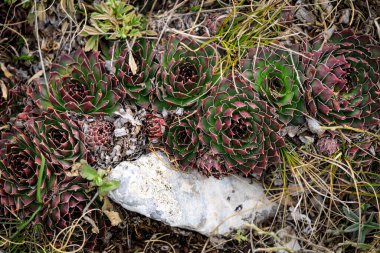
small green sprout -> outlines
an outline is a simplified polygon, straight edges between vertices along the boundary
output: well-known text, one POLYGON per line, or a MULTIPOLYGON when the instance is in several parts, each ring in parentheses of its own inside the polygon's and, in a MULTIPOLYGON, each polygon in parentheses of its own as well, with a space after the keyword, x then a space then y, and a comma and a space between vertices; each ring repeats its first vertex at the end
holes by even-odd
POLYGON ((136 12, 135 8, 131 5, 129 5, 123 1, 115 0, 109 0, 105 2, 95 5, 95 11, 91 15, 89 22, 92 25, 86 25, 81 35, 84 36, 90 36, 85 46, 85 51, 95 50, 98 49, 99 39, 103 36, 109 40, 133 38, 137 38, 146 35, 150 35, 154 32, 146 31, 146 18, 142 15, 136 12))
MULTIPOLYGON (((352 224, 346 227, 344 230, 345 233, 352 233, 354 237, 355 238, 356 238, 358 243, 364 243, 366 238, 367 238, 367 234, 374 230, 380 230, 380 224, 377 223, 375 219, 375 213, 373 212, 370 214, 368 218, 364 220, 364 219, 361 220, 358 214, 348 208, 344 207, 343 206, 343 211, 346 217, 352 224)), ((362 210, 362 213, 365 213, 369 206, 369 205, 365 204, 361 206, 362 210)))
POLYGON ((99 169, 97 170, 91 167, 85 160, 81 160, 80 165, 80 173, 82 177, 90 181, 96 186, 98 187, 99 195, 104 196, 110 191, 118 188, 120 184, 120 182, 116 180, 109 180, 105 178, 105 177, 107 173, 105 170, 99 169))

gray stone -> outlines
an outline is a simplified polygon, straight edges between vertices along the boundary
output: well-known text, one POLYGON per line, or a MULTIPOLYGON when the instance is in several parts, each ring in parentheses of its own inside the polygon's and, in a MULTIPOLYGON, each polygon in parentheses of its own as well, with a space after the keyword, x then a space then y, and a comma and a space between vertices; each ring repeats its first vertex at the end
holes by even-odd
POLYGON ((211 177, 207 178, 196 171, 188 173, 172 168, 166 156, 160 153, 151 153, 133 161, 126 161, 121 163, 111 171, 109 178, 120 180, 120 187, 109 193, 109 197, 128 210, 140 213, 153 219, 161 221, 171 226, 193 230, 208 236, 215 235, 225 235, 232 231, 243 227, 248 223, 261 221, 268 218, 273 212, 275 205, 267 199, 260 184, 247 179, 236 176, 226 177, 220 180, 211 177))
POLYGON ((309 129, 311 132, 320 136, 326 131, 321 127, 321 126, 317 120, 313 118, 306 118, 309 129))

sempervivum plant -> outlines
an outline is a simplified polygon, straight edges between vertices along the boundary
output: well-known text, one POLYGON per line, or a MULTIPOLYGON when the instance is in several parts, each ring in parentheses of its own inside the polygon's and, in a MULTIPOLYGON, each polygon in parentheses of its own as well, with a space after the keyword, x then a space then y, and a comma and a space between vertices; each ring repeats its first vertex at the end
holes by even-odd
POLYGON ((99 210, 101 207, 97 200, 91 203, 93 192, 89 192, 90 186, 89 182, 80 177, 65 177, 60 182, 56 190, 52 192, 50 201, 45 203, 46 207, 42 213, 41 218, 48 236, 57 236, 63 229, 67 230, 59 235, 57 242, 68 237, 70 232, 69 227, 77 224, 82 228, 76 227, 76 228, 69 239, 71 244, 81 245, 84 241, 86 250, 92 250, 97 243, 97 239, 104 239, 106 226, 105 221, 101 215, 99 210))
POLYGON ((39 153, 35 148, 32 142, 27 136, 22 133, 17 133, 6 145, 6 157, 0 161, 0 169, 1 173, 0 182, 0 204, 7 207, 5 211, 22 219, 29 219, 33 213, 37 211, 41 208, 41 204, 47 199, 47 192, 51 189, 55 187, 56 178, 52 166, 47 161, 46 166, 41 166, 42 161, 39 153))
POLYGON ((104 61, 100 59, 98 52, 92 53, 87 57, 83 50, 79 49, 71 56, 65 53, 61 56, 59 65, 53 65, 48 78, 48 85, 41 79, 37 82, 37 86, 32 96, 38 105, 45 108, 52 108, 61 112, 70 111, 78 113, 95 115, 110 114, 115 111, 122 97, 116 78, 106 72, 104 61))
POLYGON ((66 113, 59 113, 53 110, 51 110, 38 117, 31 118, 26 123, 26 128, 32 137, 34 146, 54 165, 57 165, 57 168, 65 170, 69 169, 74 163, 78 162, 82 159, 86 159, 87 155, 87 150, 84 145, 84 135, 78 123, 70 119, 66 113))
POLYGON ((222 156, 227 170, 240 171, 246 175, 251 174, 260 176, 265 169, 271 164, 275 164, 280 162, 279 148, 284 147, 284 140, 278 133, 282 125, 277 122, 277 119, 272 112, 273 109, 265 102, 259 99, 252 87, 248 85, 245 81, 236 77, 234 82, 231 77, 228 79, 224 79, 219 87, 215 87, 210 96, 203 100, 199 110, 200 118, 198 126, 202 131, 201 139, 204 145, 209 146, 213 154, 222 156))
POLYGON ((202 46, 197 42, 187 37, 177 36, 171 36, 164 49, 160 54, 160 59, 161 67, 158 74, 158 78, 156 93, 157 99, 154 103, 160 111, 164 108, 170 109, 180 107, 188 108, 198 104, 201 99, 205 97, 210 90, 218 81, 219 77, 216 72, 217 51, 210 45, 202 46))
POLYGON ((113 47, 109 50, 109 55, 105 57, 108 60, 116 59, 113 62, 114 73, 120 82, 120 84, 124 87, 126 92, 130 99, 140 106, 147 107, 149 106, 149 98, 153 90, 153 85, 158 67, 158 64, 156 58, 156 50, 154 49, 155 45, 153 41, 144 39, 141 39, 136 41, 132 48, 132 55, 130 55, 130 51, 127 47, 120 51, 120 49, 113 47))
POLYGON ((330 125, 346 125, 359 128, 367 128, 371 126, 380 124, 379 118, 380 114, 380 47, 374 45, 369 36, 355 36, 351 30, 345 30, 338 33, 334 33, 328 41, 324 43, 323 38, 319 38, 309 46, 310 53, 306 53, 307 58, 303 58, 304 70, 306 77, 306 97, 308 109, 311 115, 317 118, 324 123, 330 125))
POLYGON ((165 147, 168 152, 169 153, 174 156, 175 160, 181 165, 184 170, 188 168, 193 168, 200 148, 200 143, 198 131, 196 125, 197 119, 193 117, 185 117, 179 120, 172 123, 166 131, 164 136, 165 142, 165 147))
POLYGON ((292 53, 292 52, 279 49, 273 49, 266 47, 250 49, 245 58, 241 60, 241 71, 244 78, 248 80, 261 97, 275 107, 281 121, 286 124, 290 123, 297 124, 303 123, 304 119, 303 115, 306 111, 302 88, 303 76, 299 71, 300 65, 299 55, 292 53))
POLYGON ((112 123, 104 120, 94 120, 83 125, 85 136, 85 143, 89 150, 93 151, 97 151, 99 150, 103 151, 108 150, 110 146, 112 143, 114 131, 114 127, 112 123))
POLYGON ((148 114, 146 115, 145 128, 145 134, 148 138, 150 142, 155 143, 157 143, 164 133, 166 124, 165 119, 157 115, 153 114, 148 114))

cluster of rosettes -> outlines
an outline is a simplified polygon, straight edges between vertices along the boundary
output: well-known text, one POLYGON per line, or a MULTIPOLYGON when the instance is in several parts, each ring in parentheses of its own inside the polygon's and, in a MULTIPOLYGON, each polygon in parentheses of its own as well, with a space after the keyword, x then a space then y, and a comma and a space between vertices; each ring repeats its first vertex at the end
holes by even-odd
MULTIPOLYGON (((62 230, 73 224, 77 220, 83 220, 79 223, 86 234, 86 248, 91 249, 105 237, 106 219, 102 217, 99 210, 101 204, 99 200, 91 201, 95 193, 88 181, 79 176, 70 175, 73 164, 87 158, 88 152, 84 144, 84 136, 79 123, 71 120, 66 113, 61 113, 53 110, 49 110, 37 116, 30 117, 24 124, 25 128, 21 130, 15 127, 11 128, 10 132, 3 133, 1 142, 2 146, 0 165, 1 176, 0 181, 0 216, 7 219, 19 219, 25 221, 29 220, 31 225, 42 226, 47 235, 52 239, 62 230), (86 205, 89 210, 97 210, 85 214, 95 222, 93 224, 84 221, 82 215, 86 205), (93 233, 95 225, 98 229, 98 233, 93 233)), ((74 233, 70 242, 82 244, 84 239, 83 234, 74 233)))
MULTIPOLYGON (((13 127, 2 135, 0 151, 0 216, 25 218, 34 217, 33 223, 43 224, 53 235, 82 215, 83 209, 99 209, 97 201, 91 202, 93 193, 88 191, 88 183, 79 176, 73 176, 72 165, 83 159, 94 163, 94 152, 109 149, 114 135, 114 125, 104 118, 112 115, 120 105, 133 104, 146 109, 145 136, 153 143, 161 143, 183 169, 197 169, 208 175, 218 176, 233 173, 260 176, 267 167, 280 163, 280 149, 286 144, 279 132, 283 126, 303 124, 307 117, 312 117, 327 125, 346 125, 364 129, 379 126, 380 110, 380 47, 374 45, 368 36, 355 36, 350 30, 334 34, 328 42, 318 38, 297 48, 281 49, 265 47, 251 49, 241 61, 238 69, 224 75, 218 72, 218 52, 214 46, 202 44, 193 39, 181 36, 171 36, 160 48, 153 40, 141 39, 131 46, 112 47, 102 55, 98 52, 87 54, 79 48, 73 55, 63 54, 59 64, 53 65, 48 76, 35 81, 28 89, 26 97, 22 87, 7 79, 1 79, 0 115, 1 123, 6 125, 11 117, 23 122, 23 128, 13 127), (57 224, 57 231, 52 231, 52 224, 57 224), (31 99, 36 106, 26 103, 31 99)), ((91 235, 88 245, 103 237, 105 224, 98 212, 89 212, 99 231, 98 235, 93 234, 94 224, 84 223, 82 227, 91 235)), ((354 157, 358 150, 351 149, 347 153, 354 157)))
POLYGON ((146 135, 149 140, 159 142, 165 130, 166 122, 159 114, 165 108, 169 110, 177 106, 193 109, 217 81, 212 68, 216 63, 216 52, 213 47, 206 47, 198 51, 199 44, 190 39, 172 37, 168 42, 172 46, 170 55, 159 55, 154 42, 149 40, 140 40, 134 44, 131 51, 128 47, 110 48, 110 54, 101 55, 100 52, 85 53, 81 48, 72 54, 62 54, 59 64, 53 64, 47 77, 34 80, 30 85, 22 84, 5 77, 1 77, 0 115, 2 134, 0 141, 0 218, 28 220, 30 225, 42 226, 51 240, 79 219, 82 230, 73 234, 70 243, 78 245, 85 239, 86 249, 90 250, 104 238, 107 219, 100 214, 100 201, 92 199, 97 191, 73 169, 73 165, 83 160, 96 165, 97 154, 101 151, 112 149, 113 140, 117 138, 119 146, 123 139, 116 137, 114 123, 123 124, 129 121, 127 113, 121 121, 108 120, 121 105, 133 104, 152 111, 146 115, 146 135), (156 128, 157 123, 161 124, 156 128))
MULTIPOLYGON (((375 45, 369 36, 356 36, 350 29, 334 34, 326 42, 321 36, 298 47, 285 48, 279 45, 275 47, 263 47, 251 49, 240 61, 239 67, 234 76, 223 76, 208 92, 206 97, 198 102, 197 108, 190 111, 169 125, 163 140, 167 150, 183 168, 196 168, 208 175, 219 175, 240 172, 244 174, 260 176, 265 169, 280 162, 279 149, 285 145, 284 139, 278 134, 281 128, 288 125, 299 125, 305 123, 307 118, 314 118, 323 125, 334 126, 338 125, 366 129, 380 126, 380 47, 375 45)), ((360 159, 357 154, 370 146, 378 150, 375 143, 368 143, 364 146, 349 148, 345 153, 349 159, 360 159)), ((366 164, 370 164, 370 159, 366 155, 366 164)))

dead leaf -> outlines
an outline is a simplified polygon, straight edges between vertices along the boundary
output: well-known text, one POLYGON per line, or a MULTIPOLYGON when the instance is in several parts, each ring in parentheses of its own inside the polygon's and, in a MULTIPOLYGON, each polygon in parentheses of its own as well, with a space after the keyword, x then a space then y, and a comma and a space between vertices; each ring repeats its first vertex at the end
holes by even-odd
POLYGON ((122 221, 118 212, 114 211, 106 211, 108 210, 104 211, 104 212, 108 218, 111 222, 111 226, 115 226, 119 225, 122 221))
POLYGON ((46 10, 45 6, 43 2, 37 4, 37 17, 40 22, 45 22, 43 21, 47 20, 46 14, 46 10))
POLYGON ((66 171, 65 174, 70 177, 79 176, 80 173, 79 172, 81 165, 81 163, 75 163, 71 168, 71 170, 70 171, 66 171))
POLYGON ((120 214, 116 211, 114 211, 114 208, 112 204, 109 200, 108 197, 104 197, 104 203, 102 207, 102 210, 111 222, 111 226, 116 226, 123 222, 121 218, 120 219, 120 214))
POLYGON ((73 0, 61 0, 61 8, 66 11, 70 14, 73 15, 75 12, 75 5, 73 0))
POLYGON ((148 36, 157 36, 158 35, 155 31, 151 30, 147 30, 146 32, 145 30, 145 34, 148 36))
POLYGON ((65 21, 66 22, 63 22, 61 26, 61 30, 62 34, 65 34, 69 26, 69 23, 65 21))
POLYGON ((0 67, 3 72, 5 76, 5 77, 9 78, 13 76, 14 75, 10 73, 4 63, 0 63, 0 67))
POLYGON ((310 11, 308 10, 304 7, 300 7, 295 14, 295 17, 302 22, 309 24, 311 24, 315 23, 317 19, 316 18, 314 14, 310 11))
POLYGON ((86 25, 82 32, 81 33, 82 36, 95 35, 103 34, 104 33, 101 29, 97 29, 91 26, 86 25))
POLYGON ((2 93, 2 98, 3 96, 4 100, 7 100, 8 96, 8 91, 6 86, 2 80, 0 80, 0 84, 2 93))
POLYGON ((38 78, 42 76, 43 74, 43 70, 41 70, 39 71, 33 75, 29 80, 28 78, 27 84, 30 84, 33 80, 38 78))
POLYGON ((318 1, 324 11, 328 13, 326 14, 330 14, 333 10, 333 6, 331 2, 330 1, 320 0, 318 1))
POLYGON ((138 68, 136 63, 133 57, 132 53, 129 53, 129 65, 131 70, 134 76, 137 72, 138 68))
POLYGON ((9 125, 2 125, 4 126, 0 126, 0 131, 4 130, 8 130, 9 129, 9 125))

